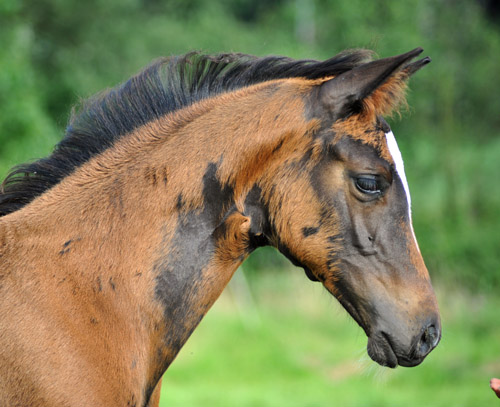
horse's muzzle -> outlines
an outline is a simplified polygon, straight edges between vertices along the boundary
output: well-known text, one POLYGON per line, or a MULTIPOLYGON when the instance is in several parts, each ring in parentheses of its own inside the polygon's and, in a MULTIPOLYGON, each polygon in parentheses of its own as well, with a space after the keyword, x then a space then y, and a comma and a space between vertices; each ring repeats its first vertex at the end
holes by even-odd
POLYGON ((439 321, 430 321, 425 324, 416 336, 414 336, 408 345, 404 345, 405 339, 402 340, 393 334, 380 330, 376 331, 369 337, 368 341, 367 350, 370 357, 376 362, 383 366, 394 368, 398 365, 406 367, 411 367, 419 365, 425 358, 438 344, 441 338, 441 329, 439 321))

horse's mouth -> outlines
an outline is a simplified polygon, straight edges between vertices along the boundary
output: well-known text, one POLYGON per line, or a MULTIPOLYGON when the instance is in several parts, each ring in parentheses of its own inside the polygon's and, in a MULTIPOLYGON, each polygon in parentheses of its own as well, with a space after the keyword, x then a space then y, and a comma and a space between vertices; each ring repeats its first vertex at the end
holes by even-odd
POLYGON ((378 332, 368 338, 367 351, 372 360, 385 367, 394 368, 398 366, 409 367, 413 367, 419 365, 424 360, 426 355, 419 357, 416 356, 412 357, 407 357, 400 354, 395 349, 395 347, 390 338, 385 332, 378 332))

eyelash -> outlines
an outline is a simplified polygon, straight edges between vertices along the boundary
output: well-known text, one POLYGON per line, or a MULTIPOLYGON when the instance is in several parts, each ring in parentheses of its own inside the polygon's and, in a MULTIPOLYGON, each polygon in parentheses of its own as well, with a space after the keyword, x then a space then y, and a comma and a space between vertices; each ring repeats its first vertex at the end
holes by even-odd
POLYGON ((355 182, 356 188, 361 192, 365 194, 371 195, 378 194, 382 192, 382 187, 376 177, 372 176, 365 175, 365 176, 356 177, 355 182))

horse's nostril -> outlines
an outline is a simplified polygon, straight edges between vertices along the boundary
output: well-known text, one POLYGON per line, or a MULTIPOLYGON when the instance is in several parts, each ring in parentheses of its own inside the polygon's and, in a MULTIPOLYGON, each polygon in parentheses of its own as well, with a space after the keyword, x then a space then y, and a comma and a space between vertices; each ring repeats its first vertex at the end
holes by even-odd
POLYGON ((422 356, 427 354, 435 347, 436 347, 439 341, 440 337, 438 328, 432 324, 425 328, 418 343, 417 352, 422 356))

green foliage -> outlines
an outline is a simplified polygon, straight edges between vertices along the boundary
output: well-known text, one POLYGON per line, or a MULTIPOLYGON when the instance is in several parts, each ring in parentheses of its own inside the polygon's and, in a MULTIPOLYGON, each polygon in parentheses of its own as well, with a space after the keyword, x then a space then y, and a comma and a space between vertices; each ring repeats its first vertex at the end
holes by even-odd
POLYGON ((471 287, 494 291, 500 286, 500 279, 498 250, 500 241, 498 232, 499 228, 500 189, 494 185, 493 178, 499 169, 500 145, 500 138, 479 141, 462 137, 452 143, 448 140, 435 139, 435 145, 431 146, 427 140, 417 141, 413 140, 407 155, 411 157, 413 171, 409 175, 409 181, 413 187, 414 226, 423 252, 432 275, 444 277, 450 281, 458 281, 471 287))
MULTIPOLYGON (((52 121, 44 112, 41 101, 43 96, 36 82, 36 72, 30 61, 30 53, 34 43, 33 33, 28 25, 23 23, 15 24, 0 24, 0 37, 4 41, 5 46, 0 47, 0 106, 1 110, 0 121, 0 172, 4 173, 7 168, 19 162, 20 158, 26 156, 20 150, 35 152, 34 158, 44 153, 48 143, 53 143, 57 139, 53 137, 55 133, 52 121)), ((0 10, 1 15, 7 19, 8 15, 15 11, 15 2, 11 4, 5 3, 0 10)))
MULTIPOLYGON (((456 280, 475 288, 500 287, 499 258, 499 189, 495 180, 498 169, 500 112, 500 83, 497 79, 500 62, 500 37, 498 25, 488 19, 479 2, 456 0, 452 4, 447 0, 376 1, 293 0, 91 0, 84 2, 61 0, 0 0, 0 174, 5 175, 11 165, 46 155, 61 136, 71 108, 79 99, 119 83, 158 56, 183 53, 195 49, 210 52, 243 52, 261 55, 281 54, 299 58, 327 58, 346 48, 366 47, 374 49, 379 56, 388 56, 422 46, 434 62, 412 78, 409 99, 411 110, 401 121, 392 122, 403 152, 413 194, 415 227, 425 257, 433 276, 456 280)), ((280 262, 273 251, 261 251, 250 259, 250 268, 264 269, 266 264, 280 262)))

